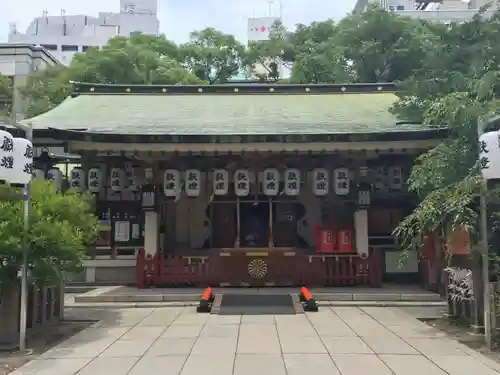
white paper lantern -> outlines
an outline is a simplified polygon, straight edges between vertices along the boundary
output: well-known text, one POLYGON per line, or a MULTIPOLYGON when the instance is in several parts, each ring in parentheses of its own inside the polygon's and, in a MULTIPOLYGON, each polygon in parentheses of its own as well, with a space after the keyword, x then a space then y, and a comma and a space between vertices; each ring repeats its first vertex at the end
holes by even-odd
POLYGON ((14 148, 13 157, 14 155, 13 172, 10 181, 13 184, 23 184, 21 185, 29 184, 32 178, 33 164, 33 152, 34 154, 32 143, 28 140, 24 138, 13 138, 14 148))
POLYGON ((83 191, 85 187, 85 175, 83 169, 79 167, 75 167, 71 170, 70 177, 70 186, 71 188, 76 190, 83 191))
POLYGON ((240 197, 244 196, 248 196, 250 192, 250 175, 248 170, 247 170, 240 169, 235 171, 234 178, 234 187, 236 196, 240 197))
POLYGON ((387 170, 388 184, 390 189, 393 190, 401 190, 403 186, 403 176, 402 167, 398 166, 391 166, 387 168, 387 170))
POLYGON ((164 173, 164 192, 165 196, 170 197, 177 197, 180 193, 180 174, 178 170, 172 169, 167 169, 164 173))
POLYGON ((5 131, 0 130, 0 181, 10 182, 13 173, 14 163, 14 140, 11 134, 5 131))
POLYGON ((334 189, 336 194, 341 196, 348 195, 350 190, 349 169, 347 168, 338 168, 334 170, 334 189))
POLYGON ((138 190, 137 177, 137 172, 135 168, 131 167, 130 167, 126 169, 125 174, 126 182, 126 186, 127 190, 132 191, 136 191, 138 190))
POLYGON ((123 170, 120 168, 112 168, 110 172, 110 186, 112 191, 116 191, 117 192, 122 190, 124 186, 124 179, 125 175, 123 170))
POLYGON ((301 181, 300 171, 297 169, 291 168, 285 170, 284 178, 285 180, 285 187, 284 185, 285 194, 289 196, 295 196, 299 195, 300 191, 300 187, 301 181))
POLYGON ((102 185, 102 172, 100 168, 90 168, 88 172, 88 190, 93 193, 99 193, 101 189, 102 185))
POLYGON ((225 195, 228 193, 229 183, 229 175, 227 170, 222 169, 218 169, 213 171, 213 193, 218 196, 225 195))
POLYGON ((34 169, 32 175, 33 175, 33 179, 45 179, 45 174, 44 170, 40 169, 34 169))
POLYGON ((485 180, 495 179, 500 179, 500 131, 493 131, 482 134, 479 139, 480 157, 481 160, 482 174, 485 180))
POLYGON ((201 189, 201 173, 199 170, 193 169, 188 169, 185 173, 185 187, 186 195, 189 197, 197 197, 200 195, 201 189))
POLYGON ((56 186, 57 191, 61 191, 62 187, 62 174, 59 168, 54 167, 54 168, 49 169, 47 173, 47 180, 52 181, 56 186))
POLYGON ((323 196, 328 194, 329 188, 329 177, 328 170, 327 170, 323 168, 318 168, 313 170, 313 191, 315 195, 319 196, 323 196))
POLYGON ((268 168, 264 170, 263 189, 264 194, 268 196, 275 196, 278 194, 279 190, 280 175, 279 171, 275 168, 268 168))

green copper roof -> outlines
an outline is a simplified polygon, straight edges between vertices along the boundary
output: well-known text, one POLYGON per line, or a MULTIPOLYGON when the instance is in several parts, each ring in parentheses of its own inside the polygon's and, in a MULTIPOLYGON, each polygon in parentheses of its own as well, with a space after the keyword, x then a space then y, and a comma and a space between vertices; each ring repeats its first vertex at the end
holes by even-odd
POLYGON ((225 85, 218 91, 212 86, 189 87, 187 92, 184 87, 157 88, 145 93, 146 87, 97 85, 84 84, 77 87, 74 96, 67 99, 56 108, 46 113, 25 121, 31 123, 34 129, 46 129, 50 128, 95 133, 141 135, 244 135, 275 134, 279 135, 294 134, 342 134, 399 132, 424 129, 421 125, 399 125, 395 117, 388 110, 396 99, 396 95, 379 86, 370 90, 354 90, 336 85, 306 86, 288 85, 264 86, 246 85, 235 86, 225 85))

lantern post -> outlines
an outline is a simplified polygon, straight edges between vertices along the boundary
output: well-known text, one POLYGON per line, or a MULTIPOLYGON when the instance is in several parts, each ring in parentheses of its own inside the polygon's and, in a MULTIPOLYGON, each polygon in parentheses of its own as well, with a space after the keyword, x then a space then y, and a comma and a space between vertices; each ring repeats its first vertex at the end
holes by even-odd
MULTIPOLYGON (((28 291, 28 240, 27 235, 29 228, 30 196, 30 181, 23 185, 25 190, 22 199, 24 199, 24 210, 23 214, 24 226, 24 232, 22 244, 22 262, 20 271, 21 287, 19 322, 19 351, 24 354, 26 351, 26 339, 27 317, 28 291)), ((25 125, 14 122, 9 122, 8 125, 18 129, 25 133, 25 139, 31 143, 33 138, 33 132, 31 124, 29 125, 25 125)))
MULTIPOLYGON (((481 232, 482 270, 484 320, 485 342, 488 349, 492 349, 491 299, 489 284, 489 255, 488 234, 487 203, 487 189, 488 177, 482 176, 480 188, 480 216, 481 232)), ((495 116, 486 120, 480 117, 477 126, 478 140, 480 140, 484 133, 486 128, 496 124, 500 122, 500 116, 495 116)), ((496 146, 500 148, 500 143, 496 146)))

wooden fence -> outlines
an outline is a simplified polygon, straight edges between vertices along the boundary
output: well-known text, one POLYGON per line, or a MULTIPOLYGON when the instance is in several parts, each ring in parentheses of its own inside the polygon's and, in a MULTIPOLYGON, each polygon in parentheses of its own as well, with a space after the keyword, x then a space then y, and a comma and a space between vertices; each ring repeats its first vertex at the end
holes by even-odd
POLYGON ((373 287, 381 287, 382 279, 382 270, 381 253, 377 248, 367 257, 362 257, 357 254, 334 254, 330 255, 314 254, 297 254, 289 257, 284 253, 278 253, 267 256, 248 256, 244 253, 220 254, 203 256, 177 255, 147 255, 143 248, 138 252, 136 267, 136 278, 137 286, 141 288, 153 286, 292 286, 300 285, 315 286, 324 286, 365 285, 373 287))

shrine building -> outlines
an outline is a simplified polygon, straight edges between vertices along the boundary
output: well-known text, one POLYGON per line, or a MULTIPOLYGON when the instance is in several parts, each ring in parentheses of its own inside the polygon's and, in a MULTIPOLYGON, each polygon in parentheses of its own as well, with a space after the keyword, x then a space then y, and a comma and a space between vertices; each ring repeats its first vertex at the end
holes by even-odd
POLYGON ((415 158, 436 145, 447 136, 447 129, 399 121, 389 110, 397 98, 393 84, 300 85, 287 84, 161 85, 118 85, 74 83, 71 95, 55 109, 23 122, 31 124, 34 130, 35 177, 52 179, 64 190, 65 179, 70 188, 90 191, 95 197, 97 214, 101 220, 100 237, 89 249, 90 258, 85 263, 85 272, 71 277, 75 281, 154 285, 236 285, 240 286, 281 285, 380 285, 383 281, 401 278, 418 281, 423 278, 422 259, 415 252, 402 267, 397 267, 401 249, 391 232, 418 203, 417 197, 407 191, 406 181, 415 158), (66 174, 60 164, 39 158, 42 153, 79 156, 78 165, 66 174))

